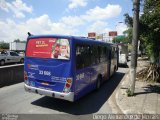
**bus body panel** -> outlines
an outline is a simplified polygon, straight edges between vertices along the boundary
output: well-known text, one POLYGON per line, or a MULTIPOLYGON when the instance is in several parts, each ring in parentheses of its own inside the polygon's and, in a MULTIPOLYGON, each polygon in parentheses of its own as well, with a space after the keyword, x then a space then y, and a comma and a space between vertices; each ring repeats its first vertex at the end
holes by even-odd
MULTIPOLYGON (((24 71, 25 75, 27 75, 27 80, 23 80, 25 81, 25 90, 31 92, 38 93, 42 95, 50 96, 55 98, 64 99, 70 101, 74 101, 74 91, 73 68, 73 63, 71 62, 72 56, 71 54, 69 60, 62 59, 58 59, 33 57, 29 57, 26 55, 25 54, 24 71), (64 92, 67 82, 66 81, 67 79, 71 79, 72 81, 71 86, 68 90, 68 92, 64 92)), ((72 52, 72 45, 71 37, 57 36, 53 36, 48 35, 50 36, 30 36, 27 41, 26 48, 26 53, 28 49, 28 42, 31 40, 36 40, 34 39, 41 40, 54 39, 60 39, 58 38, 64 39, 68 39, 70 43, 70 52, 72 52)))
POLYGON ((77 71, 75 75, 76 75, 75 84, 75 98, 76 100, 80 98, 82 96, 86 94, 91 91, 90 84, 90 76, 91 78, 90 73, 90 68, 91 70, 90 66, 89 68, 86 69, 86 68, 83 70, 84 69, 77 71))
MULTIPOLYGON (((89 66, 82 69, 78 70, 75 70, 75 100, 79 99, 80 98, 96 88, 97 79, 98 75, 102 74, 102 81, 100 82, 103 82, 108 79, 109 79, 110 69, 109 65, 110 61, 109 63, 110 60, 108 59, 107 61, 100 63, 92 65, 89 66)), ((76 50, 76 47, 77 44, 82 45, 88 45, 92 46, 93 45, 100 45, 98 46, 102 45, 100 44, 93 43, 89 41, 87 42, 88 41, 83 41, 83 44, 80 39, 75 39, 75 41, 73 41, 74 46, 74 50, 76 50)), ((76 57, 76 51, 74 53, 75 59, 76 57)), ((76 69, 76 62, 74 62, 75 68, 76 69)), ((85 56, 88 57, 84 59, 86 59, 90 56, 85 56)), ((106 57, 108 57, 107 55, 106 57)), ((109 49, 108 50, 109 52, 109 49)))
POLYGON ((71 77, 72 76, 71 71, 71 63, 68 61, 62 61, 64 62, 58 61, 54 61, 51 59, 46 59, 28 58, 26 56, 25 60, 25 64, 24 68, 27 73, 29 83, 32 87, 36 87, 61 92, 63 91, 66 80, 66 79, 71 77))
POLYGON ((87 68, 87 71, 85 67, 85 69, 78 70, 76 73, 77 77, 75 85, 76 89, 75 90, 75 100, 79 99, 80 98, 90 92, 96 88, 96 84, 98 75, 101 74, 102 74, 102 78, 103 77, 101 82, 105 82, 109 77, 109 67, 108 69, 107 64, 103 65, 105 64, 98 64, 100 65, 95 65, 87 68))

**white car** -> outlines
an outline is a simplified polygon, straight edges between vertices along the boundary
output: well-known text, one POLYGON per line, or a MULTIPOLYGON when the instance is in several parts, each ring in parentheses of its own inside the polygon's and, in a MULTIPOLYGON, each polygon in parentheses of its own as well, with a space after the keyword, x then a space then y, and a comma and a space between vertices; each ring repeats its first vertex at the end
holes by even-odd
POLYGON ((23 56, 19 56, 16 52, 12 51, 6 51, 5 53, 1 53, 0 56, 0 65, 4 65, 6 63, 19 63, 17 62, 22 63, 24 62, 24 57, 23 56))
POLYGON ((127 66, 127 59, 126 54, 119 54, 119 63, 120 65, 124 65, 127 66))

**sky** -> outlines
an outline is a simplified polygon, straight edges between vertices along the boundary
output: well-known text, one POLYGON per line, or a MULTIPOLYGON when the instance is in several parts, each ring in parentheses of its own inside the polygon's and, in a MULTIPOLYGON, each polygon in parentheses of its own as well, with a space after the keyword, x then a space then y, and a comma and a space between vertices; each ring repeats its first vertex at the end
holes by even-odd
POLYGON ((27 32, 37 35, 44 34, 59 34, 66 35, 83 36, 87 36, 87 32, 95 32, 98 34, 107 33, 110 31, 118 31, 118 35, 122 35, 123 31, 127 29, 127 27, 124 23, 124 13, 128 13, 132 16, 132 0, 0 0, 0 41, 13 42, 15 39, 26 40, 27 36, 27 32))

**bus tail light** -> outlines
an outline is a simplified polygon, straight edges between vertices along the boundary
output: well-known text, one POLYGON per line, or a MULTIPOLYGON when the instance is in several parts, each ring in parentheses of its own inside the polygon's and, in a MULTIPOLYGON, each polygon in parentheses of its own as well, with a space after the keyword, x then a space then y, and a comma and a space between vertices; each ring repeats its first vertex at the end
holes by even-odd
POLYGON ((66 81, 65 86, 63 92, 68 93, 70 90, 72 83, 72 78, 68 78, 66 81))
POLYGON ((24 80, 28 80, 27 74, 24 70, 24 80))
POLYGON ((67 83, 72 83, 72 79, 70 77, 68 80, 67 78, 67 83))
POLYGON ((27 77, 27 72, 24 71, 24 80, 25 84, 29 85, 28 76, 27 77))
POLYGON ((67 82, 65 87, 67 88, 70 88, 70 84, 68 83, 67 82))

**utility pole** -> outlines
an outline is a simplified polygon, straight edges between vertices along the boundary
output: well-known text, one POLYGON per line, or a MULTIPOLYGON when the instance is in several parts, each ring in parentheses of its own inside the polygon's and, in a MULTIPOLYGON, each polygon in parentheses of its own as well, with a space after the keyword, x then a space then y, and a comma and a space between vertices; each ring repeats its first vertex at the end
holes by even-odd
POLYGON ((136 75, 137 59, 137 50, 139 35, 139 8, 140 0, 133 0, 133 30, 132 45, 131 59, 130 72, 130 82, 131 80, 130 90, 131 94, 129 95, 133 96, 134 95, 135 85, 136 75))

